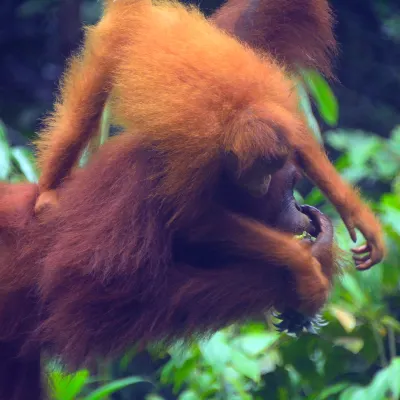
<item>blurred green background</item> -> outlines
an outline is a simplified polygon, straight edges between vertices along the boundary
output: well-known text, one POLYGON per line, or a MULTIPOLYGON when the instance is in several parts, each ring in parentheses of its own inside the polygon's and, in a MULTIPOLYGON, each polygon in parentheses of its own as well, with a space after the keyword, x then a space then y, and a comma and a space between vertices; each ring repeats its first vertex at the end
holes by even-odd
MULTIPOLYGON (((361 189, 363 195, 383 221, 389 253, 385 262, 368 272, 358 274, 350 266, 338 281, 323 315, 329 322, 319 336, 304 335, 298 339, 276 333, 267 317, 263 320, 238 326, 231 326, 207 339, 184 346, 178 343, 170 349, 153 347, 139 353, 133 348, 120 359, 110 364, 100 361, 92 375, 83 370, 74 375, 66 375, 55 360, 49 363, 53 400, 91 399, 130 400, 270 399, 274 400, 321 399, 361 400, 400 399, 400 112, 400 4, 398 0, 331 0, 337 19, 336 34, 341 47, 336 69, 339 82, 329 83, 313 71, 304 71, 299 86, 302 107, 315 134, 324 140, 329 154, 343 176, 361 189)), ((94 23, 100 15, 100 3, 93 0, 1 0, 0 12, 0 179, 14 182, 25 180, 36 181, 38 174, 29 141, 40 127, 40 119, 52 106, 56 87, 66 59, 80 44, 82 23, 94 23)), ((332 207, 326 203, 320 193, 307 184, 302 184, 297 195, 300 201, 319 206, 334 219, 339 243, 345 250, 350 247, 348 236, 332 207)), ((204 0, 198 5, 208 14, 221 4, 214 0, 204 0)))

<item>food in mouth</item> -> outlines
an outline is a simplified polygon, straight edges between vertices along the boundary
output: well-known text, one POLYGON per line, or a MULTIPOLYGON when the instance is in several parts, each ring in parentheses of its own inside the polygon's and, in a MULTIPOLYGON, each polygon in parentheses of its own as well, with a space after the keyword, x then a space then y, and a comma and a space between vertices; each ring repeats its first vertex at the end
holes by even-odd
POLYGON ((297 240, 308 240, 312 242, 314 242, 316 239, 317 238, 311 235, 311 234, 306 231, 302 231, 304 232, 300 235, 296 235, 293 237, 297 240))
POLYGON ((321 222, 321 218, 326 218, 323 213, 316 208, 308 205, 303 205, 301 206, 296 203, 296 207, 299 211, 307 216, 309 220, 308 224, 304 228, 303 233, 294 235, 295 240, 307 240, 311 242, 315 242, 320 234, 323 234, 322 229, 321 222))

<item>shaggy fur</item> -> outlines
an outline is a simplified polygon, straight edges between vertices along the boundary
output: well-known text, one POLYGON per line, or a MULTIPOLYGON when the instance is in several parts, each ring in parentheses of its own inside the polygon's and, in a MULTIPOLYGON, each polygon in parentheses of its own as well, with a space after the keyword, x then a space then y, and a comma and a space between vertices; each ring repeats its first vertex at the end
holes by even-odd
POLYGON ((279 308, 294 306, 312 313, 322 307, 328 293, 328 283, 335 269, 331 260, 325 264, 324 276, 317 268, 319 264, 303 246, 286 235, 268 228, 276 219, 280 203, 274 207, 274 189, 288 187, 278 175, 272 183, 270 196, 255 200, 228 184, 220 191, 212 180, 203 194, 201 212, 193 205, 191 223, 179 228, 174 224, 168 224, 170 209, 159 197, 147 195, 156 192, 160 181, 148 176, 158 176, 164 168, 152 151, 147 149, 132 136, 126 135, 111 140, 84 170, 77 171, 60 189, 58 207, 44 211, 40 219, 25 217, 27 209, 32 216, 36 185, 2 187, 9 199, 20 206, 13 216, 7 209, 0 209, 3 220, 2 238, 9 237, 8 248, 14 250, 1 252, 1 274, 4 285, 2 304, 7 304, 11 312, 1 314, 1 337, 6 341, 22 332, 30 334, 35 327, 34 335, 28 337, 28 350, 42 346, 61 356, 70 367, 75 368, 97 357, 120 352, 130 343, 146 344, 151 341, 170 340, 200 332, 213 331, 232 322, 258 315, 272 306, 279 308), (240 209, 248 210, 250 205, 254 220, 244 216, 240 209), (26 320, 14 311, 25 312, 31 308, 30 318, 26 320), (22 188, 28 196, 19 198, 22 188), (225 203, 231 203, 234 209, 228 210, 225 203), (231 202, 232 193, 237 204, 231 202))
MULTIPOLYGON (((296 162, 323 189, 338 208, 349 227, 357 226, 368 239, 367 257, 360 264, 369 267, 381 259, 383 248, 379 223, 350 187, 342 182, 322 151, 307 131, 297 108, 297 100, 284 68, 269 55, 257 53, 221 31, 194 10, 172 3, 160 3, 154 7, 143 1, 118 0, 109 4, 104 17, 97 26, 90 28, 82 54, 73 59, 64 80, 61 98, 39 142, 43 172, 39 187, 42 194, 53 188, 58 196, 58 203, 35 216, 34 207, 39 193, 36 185, 0 185, 0 371, 4 373, 0 382, 0 400, 42 399, 39 371, 41 348, 60 357, 72 369, 99 357, 117 354, 130 344, 187 337, 194 333, 207 333, 233 322, 257 315, 273 306, 282 309, 293 307, 311 316, 325 303, 335 268, 331 245, 323 245, 323 255, 276 229, 278 215, 292 215, 287 208, 282 214, 282 187, 291 188, 289 164, 273 175, 268 195, 254 199, 226 178, 226 154, 234 154, 237 160, 236 177, 249 170, 258 159, 296 162), (109 141, 84 170, 70 171, 83 146, 96 131, 103 103, 111 92, 114 120, 127 129, 125 133, 109 141)), ((302 217, 292 225, 302 232, 302 217)))
POLYGON ((252 46, 272 54, 281 64, 285 65, 293 72, 297 72, 297 67, 308 68, 315 68, 332 78, 331 59, 336 53, 336 42, 332 33, 333 16, 326 0, 286 0, 276 1, 254 0, 249 1, 239 0, 230 0, 221 7, 211 18, 217 26, 238 37, 252 46))
MULTIPOLYGON (((165 161, 162 182, 156 190, 173 211, 171 219, 190 216, 184 209, 198 198, 222 155, 233 154, 237 159, 237 173, 238 177, 258 160, 283 160, 293 154, 297 163, 336 207, 354 240, 356 236, 355 227, 362 232, 369 243, 362 249, 370 251, 370 257, 358 264, 358 269, 367 269, 381 260, 384 253, 384 245, 379 222, 353 189, 342 180, 310 132, 298 108, 298 100, 292 83, 286 75, 285 66, 280 64, 268 53, 258 53, 243 45, 208 21, 195 9, 164 1, 152 5, 148 0, 109 0, 102 20, 95 26, 89 29, 83 50, 72 62, 61 87, 61 97, 38 142, 42 175, 39 182, 41 193, 55 189, 69 173, 83 148, 96 131, 101 111, 108 94, 111 94, 113 119, 131 134, 140 138, 146 147, 155 149, 165 161)), ((280 43, 272 33, 282 28, 282 39, 290 36, 287 27, 293 32, 293 46, 283 46, 291 63, 296 54, 290 49, 303 48, 300 64, 306 59, 305 54, 314 54, 324 67, 327 55, 333 47, 329 9, 325 1, 298 1, 261 7, 273 15, 279 12, 292 23, 282 26, 280 17, 276 19, 268 32, 275 47, 280 43), (319 38, 308 42, 302 36, 319 38), (310 27, 309 35, 302 32, 310 27)), ((255 5, 251 4, 245 10, 250 11, 255 5)))

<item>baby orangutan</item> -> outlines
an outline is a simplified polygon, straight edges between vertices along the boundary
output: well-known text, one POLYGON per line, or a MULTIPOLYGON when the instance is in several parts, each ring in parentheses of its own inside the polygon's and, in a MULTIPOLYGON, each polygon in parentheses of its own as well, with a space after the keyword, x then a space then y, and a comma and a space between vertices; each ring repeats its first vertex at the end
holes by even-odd
MULTIPOLYGON (((355 257, 358 269, 367 269, 381 260, 384 250, 379 222, 350 186, 343 182, 312 135, 298 109, 295 90, 286 73, 312 55, 323 64, 331 43, 316 40, 320 48, 307 51, 305 38, 294 34, 292 47, 287 44, 284 51, 291 56, 260 51, 277 48, 278 36, 271 26, 265 31, 270 47, 259 45, 257 52, 236 39, 240 31, 217 29, 224 8, 209 22, 197 10, 168 2, 152 4, 144 0, 118 0, 108 2, 103 20, 88 30, 83 52, 73 59, 63 82, 60 101, 39 140, 42 174, 39 184, 0 185, 0 400, 44 399, 40 375, 40 351, 57 356, 71 369, 86 365, 98 357, 115 356, 131 345, 173 340, 211 332, 233 322, 246 320, 272 308, 283 312, 283 330, 312 329, 313 319, 326 301, 337 265, 331 220, 312 207, 298 205, 293 198, 293 187, 303 172, 312 179, 335 205, 354 239, 356 227, 365 235, 368 244, 354 251, 368 254, 355 257), (106 143, 84 169, 72 169, 83 148, 97 130, 103 106, 109 95, 115 122, 125 128, 125 132, 106 143), (316 241, 292 239, 305 231, 314 236, 316 241), (297 46, 303 46, 304 54, 291 51, 297 46)), ((291 8, 302 6, 301 21, 291 20, 290 29, 309 20, 308 35, 318 36, 318 25, 330 32, 329 10, 323 0, 293 0, 284 7, 279 0, 270 0, 259 4, 265 15, 291 15, 291 8)), ((252 15, 256 3, 249 5, 234 0, 242 15, 252 15)), ((242 19, 233 25, 239 29, 242 19)))

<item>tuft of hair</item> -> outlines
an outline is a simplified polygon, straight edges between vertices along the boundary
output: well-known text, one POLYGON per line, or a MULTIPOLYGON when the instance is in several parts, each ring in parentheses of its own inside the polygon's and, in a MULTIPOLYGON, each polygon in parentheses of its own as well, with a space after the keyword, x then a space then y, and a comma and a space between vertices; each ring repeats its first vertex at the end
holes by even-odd
POLYGON ((298 67, 316 69, 329 78, 333 77, 331 65, 333 56, 337 54, 337 46, 333 31, 334 17, 327 0, 229 0, 213 15, 212 20, 222 29, 236 36, 253 47, 269 53, 294 73, 298 67))

